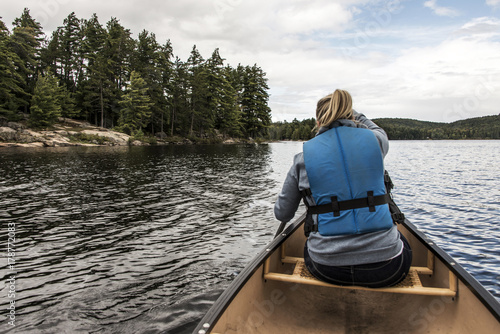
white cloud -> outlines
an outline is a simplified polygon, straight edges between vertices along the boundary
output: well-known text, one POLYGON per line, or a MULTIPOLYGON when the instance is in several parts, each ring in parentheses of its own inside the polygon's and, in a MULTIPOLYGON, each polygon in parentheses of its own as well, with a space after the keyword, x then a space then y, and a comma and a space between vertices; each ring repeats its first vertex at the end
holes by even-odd
POLYGON ((326 3, 322 1, 298 1, 290 6, 279 6, 275 11, 275 21, 280 31, 285 31, 289 34, 308 34, 317 31, 340 31, 346 24, 352 20, 352 13, 339 3, 331 2, 326 3))
POLYGON ((486 4, 493 7, 496 7, 500 5, 500 0, 486 0, 486 4))
POLYGON ((432 9, 435 14, 439 16, 447 16, 451 17, 458 16, 459 12, 456 10, 452 8, 448 7, 442 7, 437 5, 437 0, 429 0, 424 3, 424 6, 429 8, 432 9))
POLYGON ((303 47, 308 47, 309 42, 304 36, 320 31, 339 32, 352 20, 352 13, 339 2, 334 2, 298 0, 290 1, 283 0, 277 1, 257 0, 252 2, 239 0, 217 0, 211 4, 219 10, 207 10, 204 15, 197 16, 190 14, 185 17, 176 16, 176 20, 182 20, 179 25, 158 27, 170 36, 176 35, 179 40, 191 40, 219 42, 231 44, 234 49, 236 45, 241 52, 251 51, 253 54, 272 50, 287 53, 301 45, 297 42, 303 42, 303 47))
MULTIPOLYGON (((476 117, 486 114, 497 114, 500 101, 500 83, 497 79, 500 75, 500 69, 497 65, 500 61, 500 44, 477 39, 459 37, 444 41, 438 45, 404 50, 401 55, 385 66, 371 69, 367 77, 367 83, 377 83, 379 87, 370 91, 364 97, 363 108, 373 113, 387 117, 399 117, 403 114, 407 117, 438 121, 452 121, 465 118, 476 117)), ((360 87, 361 90, 367 87, 360 87)))
POLYGON ((490 17, 481 17, 479 18, 475 18, 463 25, 460 29, 455 32, 455 35, 460 36, 464 36, 468 38, 479 39, 477 38, 485 39, 489 39, 500 35, 500 20, 496 18, 490 17))

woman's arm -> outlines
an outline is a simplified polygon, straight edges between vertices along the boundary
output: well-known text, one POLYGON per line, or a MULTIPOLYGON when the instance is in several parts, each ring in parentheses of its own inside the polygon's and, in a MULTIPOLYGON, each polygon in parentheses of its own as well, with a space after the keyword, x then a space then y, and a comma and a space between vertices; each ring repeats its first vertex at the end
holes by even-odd
POLYGON ((294 158, 294 163, 287 175, 281 191, 275 204, 274 210, 275 216, 280 222, 289 222, 294 216, 300 203, 301 197, 299 190, 299 182, 300 164, 303 163, 302 153, 298 153, 294 158))
POLYGON ((361 124, 365 125, 368 129, 372 130, 376 137, 379 142, 380 147, 383 155, 385 157, 388 151, 389 147, 389 142, 388 137, 386 133, 382 128, 377 125, 363 114, 359 113, 355 110, 354 113, 355 120, 361 124))

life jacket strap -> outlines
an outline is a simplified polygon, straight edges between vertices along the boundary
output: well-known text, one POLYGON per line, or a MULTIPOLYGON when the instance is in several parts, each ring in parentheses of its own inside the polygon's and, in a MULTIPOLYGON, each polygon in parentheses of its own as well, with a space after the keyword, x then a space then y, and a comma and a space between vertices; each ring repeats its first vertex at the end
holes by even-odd
POLYGON ((363 198, 344 201, 339 202, 337 196, 332 196, 330 204, 310 206, 306 198, 308 196, 312 196, 312 192, 309 188, 301 191, 303 201, 307 208, 307 212, 304 229, 307 238, 311 232, 318 232, 318 225, 314 223, 312 215, 333 212, 335 216, 340 216, 340 211, 369 207, 371 212, 375 211, 375 206, 386 204, 388 204, 391 214, 391 218, 395 224, 399 224, 405 222, 405 216, 401 211, 394 201, 391 195, 391 190, 395 187, 387 171, 384 171, 384 181, 387 193, 383 195, 373 196, 373 191, 367 192, 367 197, 363 198))
POLYGON ((334 213, 334 216, 340 216, 340 211, 350 210, 362 208, 369 207, 371 212, 375 211, 375 206, 386 204, 390 202, 390 196, 386 194, 375 196, 373 196, 373 191, 369 191, 367 197, 363 198, 349 200, 343 201, 338 201, 336 195, 331 198, 331 203, 327 204, 312 206, 308 206, 308 213, 313 214, 322 214, 332 212, 334 213))
MULTIPOLYGON (((312 194, 311 190, 309 189, 311 188, 308 188, 301 191, 301 193, 302 197, 305 198, 307 196, 311 196, 312 194)), ((307 202, 305 202, 306 206, 308 206, 307 202)))
POLYGON ((332 198, 331 196, 331 211, 333 212, 333 216, 335 217, 339 217, 340 215, 340 206, 338 201, 338 197, 337 196, 333 196, 332 198))
POLYGON ((310 233, 313 232, 318 232, 318 225, 314 223, 314 220, 311 213, 310 215, 309 211, 306 216, 305 222, 304 225, 304 232, 306 237, 309 237, 310 233))
POLYGON ((391 179, 387 170, 384 170, 384 183, 386 188, 386 192, 388 193, 392 193, 391 192, 394 187, 394 185, 391 179))
POLYGON ((396 224, 400 224, 404 222, 405 220, 405 216, 401 211, 394 201, 392 197, 391 192, 394 187, 394 185, 391 179, 387 170, 385 170, 384 173, 384 181, 387 193, 389 195, 390 199, 388 203, 391 214, 392 221, 396 224))
POLYGON ((309 211, 310 206, 308 202, 306 197, 308 196, 312 196, 312 191, 308 188, 301 191, 302 199, 303 197, 303 202, 307 208, 307 213, 304 226, 304 232, 306 237, 309 237, 310 233, 313 232, 317 232, 318 230, 318 225, 314 223, 314 220, 311 213, 309 211))

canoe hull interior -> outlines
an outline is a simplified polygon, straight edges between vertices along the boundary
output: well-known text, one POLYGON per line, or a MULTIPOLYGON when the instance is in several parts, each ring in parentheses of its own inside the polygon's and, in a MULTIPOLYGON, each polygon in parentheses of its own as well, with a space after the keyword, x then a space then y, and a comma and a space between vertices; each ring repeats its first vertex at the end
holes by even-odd
POLYGON ((305 241, 302 225, 298 223, 293 231, 289 228, 279 243, 268 249, 267 264, 263 261, 255 267, 242 285, 238 287, 232 295, 221 296, 221 300, 226 302, 216 313, 211 315, 213 322, 207 317, 203 321, 206 328, 195 333, 241 333, 452 333, 500 333, 500 324, 497 309, 491 310, 477 296, 477 292, 470 289, 470 284, 459 279, 451 281, 449 266, 437 256, 433 256, 420 238, 401 225, 400 230, 408 239, 412 247, 414 255, 413 265, 421 267, 432 266, 432 275, 419 275, 423 284, 430 287, 451 288, 458 291, 455 297, 431 295, 383 292, 371 289, 362 290, 294 283, 264 279, 265 272, 272 271, 286 272, 293 271, 293 265, 281 262, 284 256, 303 257, 303 246, 305 241))
POLYGON ((484 312, 476 312, 481 305, 463 308, 450 297, 423 296, 383 293, 368 291, 353 290, 268 281, 264 285, 258 276, 263 274, 260 269, 236 298, 233 305, 224 313, 213 330, 214 333, 437 333, 499 333, 498 322, 494 319, 483 319, 484 312), (462 319, 457 322, 457 316, 462 319))

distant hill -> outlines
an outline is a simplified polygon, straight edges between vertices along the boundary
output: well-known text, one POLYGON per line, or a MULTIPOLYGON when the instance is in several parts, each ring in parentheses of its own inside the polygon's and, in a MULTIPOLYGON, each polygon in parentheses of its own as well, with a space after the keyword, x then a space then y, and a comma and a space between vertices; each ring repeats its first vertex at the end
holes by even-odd
POLYGON ((373 119, 374 122, 385 130, 390 140, 409 140, 438 139, 500 139, 500 115, 495 115, 466 119, 450 123, 430 122, 411 119, 393 118, 383 118, 373 119))

